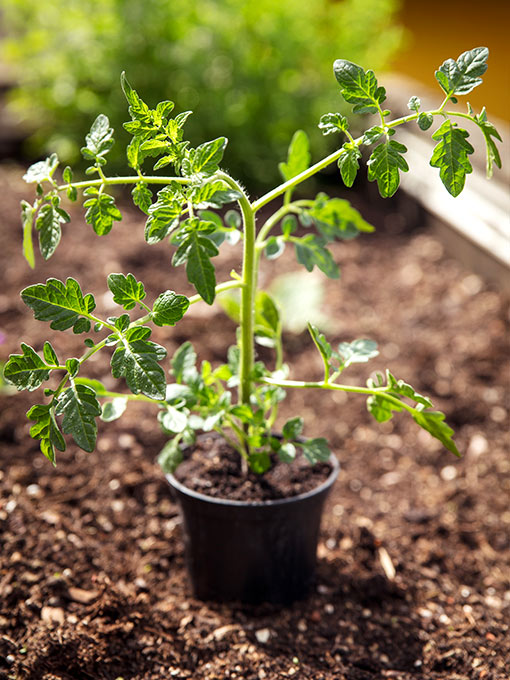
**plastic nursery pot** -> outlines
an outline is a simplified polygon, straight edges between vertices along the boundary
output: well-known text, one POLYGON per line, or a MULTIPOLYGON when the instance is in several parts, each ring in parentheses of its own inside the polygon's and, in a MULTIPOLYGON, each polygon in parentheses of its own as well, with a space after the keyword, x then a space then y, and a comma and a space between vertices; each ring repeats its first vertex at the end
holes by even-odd
POLYGON ((314 583, 317 545, 324 502, 339 473, 339 463, 333 455, 330 459, 332 470, 328 478, 314 490, 292 497, 270 501, 248 502, 214 498, 188 489, 171 474, 166 476, 179 504, 183 519, 187 565, 194 595, 199 599, 225 602, 289 604, 306 596, 314 583))

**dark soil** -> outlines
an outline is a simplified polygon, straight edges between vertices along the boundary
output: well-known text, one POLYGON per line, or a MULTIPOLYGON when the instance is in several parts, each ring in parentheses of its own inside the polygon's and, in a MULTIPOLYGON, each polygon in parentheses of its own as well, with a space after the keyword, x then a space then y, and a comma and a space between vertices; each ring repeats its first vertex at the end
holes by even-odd
POLYGON ((241 466, 241 460, 238 452, 221 439, 205 434, 194 446, 189 447, 184 459, 175 472, 175 478, 189 489, 213 497, 241 501, 268 501, 295 496, 311 491, 325 482, 332 470, 332 466, 327 463, 320 463, 311 467, 304 457, 298 455, 292 466, 281 462, 273 456, 271 469, 262 475, 249 471, 244 475, 241 466))
MULTIPOLYGON (((463 459, 458 460, 401 414, 382 426, 372 421, 361 398, 293 391, 282 407, 281 422, 298 413, 305 418, 305 436, 326 436, 342 465, 340 476, 327 502, 318 552, 317 587, 311 597, 288 608, 214 605, 192 599, 185 571, 181 522, 156 458, 165 441, 149 404, 131 405, 121 421, 101 424, 97 450, 89 455, 70 443, 54 470, 29 435, 25 412, 39 395, 4 391, 0 396, 0 678, 36 680, 271 679, 292 677, 319 680, 509 680, 510 671, 510 510, 508 300, 444 253, 441 243, 421 226, 407 230, 401 207, 387 202, 379 231, 334 248, 343 273, 341 282, 326 282, 324 311, 328 337, 335 342, 369 336, 378 341, 382 355, 369 364, 351 368, 345 380, 364 381, 371 371, 387 368, 432 398, 454 428, 463 459)), ((111 271, 131 272, 145 283, 151 301, 166 287, 188 294, 182 271, 171 271, 167 246, 143 246, 142 219, 131 211, 110 235, 98 239, 80 219, 65 228, 64 240, 53 259, 30 271, 21 258, 18 206, 27 189, 19 182, 20 168, 0 170, 2 200, 0 322, 0 360, 18 351, 21 338, 39 351, 49 338, 60 356, 79 356, 83 348, 80 337, 54 331, 34 320, 17 295, 21 287, 53 277, 76 276, 85 291, 95 294, 99 314, 113 312, 104 281, 111 271)), ((200 356, 217 366, 234 340, 234 327, 217 309, 197 304, 175 328, 157 328, 153 338, 169 348, 169 354, 191 335, 200 356)), ((286 334, 286 360, 291 367, 290 378, 318 378, 322 363, 307 334, 286 334)), ((263 282, 294 267, 290 252, 280 260, 264 265, 263 282)), ((110 384, 107 353, 91 364, 90 374, 110 384)), ((217 259, 218 269, 226 275, 237 263, 229 250, 217 259)), ((381 204, 371 200, 363 208, 368 219, 373 218, 381 204)))

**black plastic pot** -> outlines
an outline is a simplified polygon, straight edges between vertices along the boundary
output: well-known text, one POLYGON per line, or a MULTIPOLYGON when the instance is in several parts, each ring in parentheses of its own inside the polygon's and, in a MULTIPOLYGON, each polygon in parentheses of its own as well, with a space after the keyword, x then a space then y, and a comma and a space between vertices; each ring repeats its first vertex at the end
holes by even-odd
POLYGON ((289 604, 308 595, 315 579, 316 551, 323 504, 339 472, 339 462, 331 456, 332 471, 326 481, 312 491, 291 498, 260 502, 244 502, 213 498, 191 490, 183 485, 172 475, 166 475, 181 509, 184 526, 187 563, 194 595, 199 599, 228 602, 289 604))

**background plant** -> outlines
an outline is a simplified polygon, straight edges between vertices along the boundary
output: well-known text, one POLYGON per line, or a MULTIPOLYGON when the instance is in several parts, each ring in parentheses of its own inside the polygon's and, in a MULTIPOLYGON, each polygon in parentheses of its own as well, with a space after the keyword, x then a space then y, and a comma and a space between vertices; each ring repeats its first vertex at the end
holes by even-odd
MULTIPOLYGON (((337 110, 340 99, 329 87, 329 66, 338 54, 362 64, 369 63, 375 68, 386 67, 402 40, 402 29, 393 23, 399 0, 317 0, 311 4, 295 0, 249 2, 190 0, 58 0, 42 3, 38 0, 5 0, 2 4, 3 23, 7 36, 3 42, 2 57, 13 66, 18 85, 11 94, 11 106, 34 127, 30 149, 37 154, 56 151, 64 162, 77 163, 80 144, 98 110, 105 112, 121 140, 124 104, 117 84, 120 71, 126 71, 133 82, 142 83, 147 101, 161 101, 170 91, 183 110, 192 109, 198 113, 187 125, 187 135, 194 142, 219 136, 227 129, 233 144, 228 160, 229 171, 241 180, 268 186, 276 180, 274 158, 283 156, 290 137, 296 128, 312 129, 323 110, 337 110)), ((112 148, 110 164, 114 170, 124 166, 123 143, 112 148)), ((320 133, 313 133, 313 147, 321 154, 326 148, 320 133)))
POLYGON ((62 225, 71 219, 61 205, 63 193, 74 202, 83 191, 86 221, 99 236, 108 233, 122 217, 108 188, 118 185, 131 186, 134 203, 146 214, 145 239, 149 244, 166 240, 174 247, 173 266, 183 266, 198 294, 190 298, 166 289, 150 304, 143 285, 131 274, 111 273, 107 283, 120 314, 103 320, 96 315, 93 295, 83 293, 76 279, 53 279, 24 288, 20 296, 38 320, 51 322, 51 329, 86 334, 84 355, 61 361, 49 341, 45 342, 42 356, 24 342, 21 354, 11 355, 3 374, 20 389, 36 390, 55 372, 63 375, 57 385, 45 390, 50 402, 34 406, 27 414, 32 421, 31 436, 40 440, 42 452, 54 463, 55 449, 65 450, 64 433, 71 434, 79 447, 91 452, 96 444, 97 416, 109 421, 122 415, 129 399, 151 400, 159 407, 159 423, 171 438, 160 459, 167 469, 173 469, 180 459, 180 443, 194 441, 196 430, 218 431, 238 450, 244 464, 260 474, 269 468, 272 452, 287 463, 293 460, 299 447, 311 463, 330 457, 328 443, 322 438, 302 440, 303 421, 298 415, 283 424, 281 439, 271 433, 285 388, 335 390, 365 395, 369 412, 381 423, 404 411, 452 452, 459 454, 443 412, 434 410, 431 400, 388 371, 368 379, 365 387, 339 383, 340 376, 354 363, 364 363, 378 354, 375 342, 362 338, 333 347, 319 329, 309 323, 309 332, 323 362, 323 377, 315 381, 288 380, 283 355, 280 312, 271 297, 257 287, 260 256, 276 259, 288 245, 293 247, 298 261, 310 272, 315 267, 334 279, 340 274, 329 247, 333 241, 353 238, 372 228, 347 201, 320 193, 313 199, 293 198, 295 187, 336 161, 344 184, 351 187, 359 170, 362 146, 369 147, 368 180, 377 182, 381 196, 390 197, 399 189, 400 173, 408 171, 405 146, 393 138, 401 125, 412 124, 426 132, 438 117, 440 123, 431 136, 436 142, 430 161, 450 195, 459 195, 471 170, 469 134, 455 120, 469 119, 479 127, 486 141, 488 177, 501 162, 495 140, 501 138, 483 110, 477 115, 468 103, 466 113, 448 110, 448 104, 480 84, 487 68, 488 48, 478 47, 443 63, 435 73, 445 98, 437 109, 422 112, 420 99, 414 95, 407 104, 411 113, 395 120, 384 106, 386 93, 373 72, 345 59, 335 60, 334 71, 342 95, 357 113, 374 113, 379 120, 355 140, 345 116, 337 112, 324 114, 318 124, 324 135, 342 135, 344 141, 337 150, 312 165, 308 137, 302 130, 294 133, 286 160, 278 165, 284 182, 252 202, 239 182, 220 168, 228 139, 222 136, 193 147, 183 133, 191 111, 174 114, 174 102, 165 99, 152 109, 122 76, 122 85, 132 119, 123 125, 132 136, 126 155, 134 174, 121 177, 106 176, 107 156, 113 145, 113 131, 105 114, 97 116, 80 151, 89 164, 86 174, 94 178, 74 183, 71 167, 64 168, 61 184, 57 179, 58 158, 56 154, 29 167, 24 180, 37 186, 34 203, 22 202, 24 255, 34 265, 33 230, 35 225, 42 256, 49 259, 59 244, 62 225), (215 368, 205 359, 199 366, 192 344, 186 341, 171 358, 171 384, 160 363, 166 356, 166 349, 150 340, 150 323, 160 326, 177 324, 192 304, 202 301, 212 305, 217 295, 239 288, 240 302, 230 301, 229 312, 240 322, 237 343, 230 348, 227 363, 215 368), (113 377, 124 379, 132 395, 109 391, 99 382, 82 377, 82 368, 89 358, 107 346, 112 349, 111 364, 113 377), (217 284, 213 261, 221 244, 243 240, 242 271, 217 284), (274 365, 270 368, 255 360, 255 339, 275 349, 274 365), (256 218, 261 209, 281 196, 281 204, 257 229, 256 218), (146 174, 143 169, 149 160, 154 170, 171 167, 174 172, 164 177, 146 174), (223 207, 233 204, 238 207, 223 214, 223 207), (154 200, 153 187, 161 187, 154 200), (98 399, 108 399, 102 408, 98 399))

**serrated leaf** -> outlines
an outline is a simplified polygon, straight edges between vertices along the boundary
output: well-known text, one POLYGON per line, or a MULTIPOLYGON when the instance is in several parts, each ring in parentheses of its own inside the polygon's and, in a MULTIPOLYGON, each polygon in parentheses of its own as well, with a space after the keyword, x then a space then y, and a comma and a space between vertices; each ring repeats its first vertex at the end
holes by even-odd
POLYGON ((322 357, 324 364, 328 366, 333 353, 332 347, 323 334, 319 330, 315 325, 309 323, 307 324, 308 330, 314 342, 322 357))
POLYGON ((122 221, 122 215, 116 206, 114 197, 107 194, 102 193, 84 202, 84 206, 87 210, 85 216, 85 221, 93 226, 95 233, 99 235, 103 235, 107 234, 111 231, 114 221, 122 221))
POLYGON ((124 377, 130 390, 135 394, 142 393, 153 399, 165 399, 166 385, 165 374, 158 362, 166 356, 166 350, 161 346, 145 339, 150 335, 150 329, 146 327, 135 327, 129 331, 123 339, 122 343, 118 345, 111 359, 112 375, 117 378, 124 377))
POLYGON ((76 377, 74 381, 76 385, 80 384, 86 386, 90 388, 95 392, 97 396, 106 396, 108 391, 102 382, 99 381, 99 380, 82 377, 76 377))
POLYGON ((127 398, 123 397, 118 397, 110 401, 103 403, 102 411, 100 417, 102 421, 107 422, 111 422, 121 417, 125 411, 127 406, 127 398))
POLYGON ((385 135, 386 131, 380 125, 375 125, 365 131, 362 139, 362 143, 367 146, 369 146, 375 143, 385 135))
POLYGON ((50 376, 50 368, 30 345, 22 343, 21 348, 24 354, 16 354, 10 355, 9 359, 5 365, 3 373, 5 380, 15 385, 18 390, 25 390, 32 391, 38 388, 50 376))
POLYGON ((323 135, 328 135, 333 133, 344 132, 348 129, 348 122, 347 118, 339 113, 327 113, 322 116, 318 125, 319 129, 321 130, 323 135))
POLYGON ((45 260, 49 259, 55 251, 61 239, 61 229, 60 224, 67 221, 53 205, 47 204, 40 209, 36 222, 36 228, 38 232, 40 252, 45 260))
POLYGON ((435 73, 437 79, 441 87, 447 95, 465 95, 471 91, 482 82, 482 76, 487 69, 487 60, 489 53, 488 47, 478 47, 461 54, 456 61, 449 59, 444 62, 435 73))
POLYGON ((368 396, 367 403, 367 408, 376 421, 381 423, 390 420, 393 416, 393 412, 399 412, 403 410, 403 406, 400 405, 385 398, 383 394, 368 396))
POLYGON ((172 358, 171 363, 173 374, 178 384, 185 383, 195 378, 197 374, 196 365, 197 355, 190 341, 186 341, 177 349, 172 358))
POLYGON ((146 184, 140 181, 132 190, 132 195, 134 204, 141 209, 144 213, 148 214, 151 206, 152 200, 152 192, 146 184))
POLYGON ((133 309, 137 303, 145 298, 146 294, 143 283, 136 280, 134 276, 129 272, 127 276, 121 273, 113 273, 108 276, 107 281, 108 287, 113 294, 113 301, 127 310, 133 309))
POLYGON ((96 160, 100 157, 103 157, 112 147, 114 143, 113 136, 114 130, 110 126, 109 120, 107 116, 103 114, 99 114, 93 123, 90 130, 85 139, 86 146, 81 149, 81 153, 86 160, 96 160))
POLYGON ((125 96, 129 104, 129 112, 134 120, 146 121, 149 115, 149 108, 130 85, 125 75, 125 71, 121 73, 121 85, 125 96))
POLYGON ((153 305, 152 318, 153 322, 158 326, 175 325, 178 321, 182 319, 189 307, 190 302, 186 296, 178 294, 171 290, 167 290, 159 295, 153 305))
POLYGON ((434 437, 440 441, 449 451, 460 457, 460 453, 452 437, 454 433, 453 429, 449 427, 445 421, 445 415, 441 412, 435 411, 419 410, 413 414, 413 418, 418 425, 430 433, 434 437))
POLYGON ((293 417, 287 421, 284 425, 282 429, 282 434, 285 439, 294 440, 298 438, 302 434, 303 428, 303 419, 300 417, 293 417))
POLYGON ((158 200, 149 207, 149 218, 146 223, 145 228, 145 239, 150 245, 161 241, 173 231, 179 224, 179 218, 183 211, 185 203, 185 199, 180 192, 180 187, 169 185, 158 192, 158 200))
POLYGON ((43 161, 37 162, 29 167, 23 178, 28 183, 40 183, 51 178, 59 164, 57 154, 54 153, 48 158, 43 161))
POLYGON ((314 234, 310 234, 300 238, 291 237, 295 247, 297 260, 301 264, 310 272, 312 271, 315 265, 328 277, 334 279, 339 278, 340 274, 338 266, 335 262, 331 253, 325 246, 324 241, 318 236, 314 234))
POLYGON ((345 186, 350 188, 353 184, 359 169, 359 160, 361 157, 361 153, 357 147, 349 144, 343 144, 344 153, 342 153, 338 160, 338 166, 340 170, 341 176, 345 186))
POLYGON ((338 353, 340 356, 342 362, 342 366, 345 368, 354 363, 364 363, 377 356, 379 353, 377 349, 377 344, 375 341, 367 339, 358 339, 349 343, 345 342, 338 344, 338 353))
POLYGON ((331 453, 328 442, 325 438, 315 438, 297 444, 302 448, 303 454, 310 464, 314 465, 319 462, 325 462, 329 460, 331 453))
POLYGON ((78 372, 80 367, 80 363, 78 359, 75 358, 71 358, 66 360, 65 365, 66 369, 69 374, 69 376, 73 378, 76 376, 78 372))
POLYGON ((412 386, 402 380, 397 380, 387 369, 387 382, 391 389, 391 393, 404 396, 425 407, 428 408, 432 407, 433 405, 429 398, 417 393, 412 386))
POLYGON ((288 151, 287 161, 279 164, 279 169, 282 176, 285 181, 289 180, 306 170, 309 166, 311 158, 309 148, 309 140, 307 134, 302 130, 298 130, 294 134, 290 143, 288 151))
POLYGON ((40 447, 42 452, 50 461, 55 466, 55 448, 63 452, 66 448, 65 441, 60 431, 54 416, 52 405, 34 405, 27 413, 28 420, 36 421, 30 429, 30 434, 33 439, 40 439, 40 447))
POLYGON ((341 94, 347 102, 354 104, 353 113, 376 113, 386 98, 386 93, 384 88, 378 86, 377 80, 373 71, 369 70, 366 73, 361 66, 346 60, 339 59, 334 62, 333 68, 335 76, 341 88, 341 94))
POLYGON ((34 207, 24 200, 21 200, 21 214, 23 233, 23 254, 29 265, 33 269, 35 266, 35 260, 32 235, 33 222, 35 211, 34 207))
POLYGON ((203 143, 195 149, 190 150, 187 158, 185 158, 182 164, 183 175, 204 178, 213 175, 218 169, 223 156, 227 141, 226 137, 219 137, 219 138, 203 143))
POLYGON ((214 267, 211 261, 211 257, 217 254, 218 250, 212 241, 199 233, 195 231, 187 235, 174 255, 173 262, 175 266, 186 261, 186 272, 189 282, 193 284, 199 294, 207 304, 211 305, 214 301, 215 295, 216 280, 214 267))
POLYGON ((57 355, 54 349, 49 341, 45 341, 43 348, 43 355, 46 363, 52 366, 59 366, 59 363, 57 355))
POLYGON ((96 417, 101 414, 101 407, 96 398, 94 390, 82 384, 73 384, 59 397, 56 409, 57 415, 63 415, 62 428, 63 432, 72 436, 77 445, 85 451, 90 452, 94 451, 97 434, 96 417))
POLYGON ((488 121, 485 109, 485 106, 479 115, 474 117, 483 134, 486 142, 487 154, 486 173, 488 178, 492 177, 494 163, 498 168, 502 167, 499 151, 492 137, 494 137, 500 141, 502 141, 501 137, 493 124, 488 121))
POLYGON ((335 198, 331 199, 324 193, 318 194, 312 207, 310 208, 308 213, 312 218, 322 236, 328 241, 341 240, 347 240, 356 237, 359 232, 373 232, 374 228, 364 220, 360 213, 345 199, 335 198))
POLYGON ((441 180, 449 193, 454 197, 459 195, 464 187, 466 175, 472 172, 472 167, 468 157, 475 150, 467 140, 469 134, 466 130, 456 127, 448 118, 432 136, 434 140, 439 142, 434 148, 430 165, 439 169, 441 180))
POLYGON ((33 310, 35 318, 42 321, 52 321, 50 327, 55 330, 65 330, 74 325, 81 315, 90 314, 95 308, 95 302, 91 293, 84 296, 78 283, 74 278, 68 278, 65 284, 58 279, 50 278, 43 284, 35 284, 22 290, 21 295, 23 302, 33 310))
POLYGON ((368 177, 369 181, 377 181, 380 194, 383 197, 391 197, 397 190, 400 183, 400 176, 399 171, 408 171, 409 167, 402 154, 406 152, 408 148, 394 140, 390 140, 377 146, 372 153, 367 163, 368 169, 368 177))

